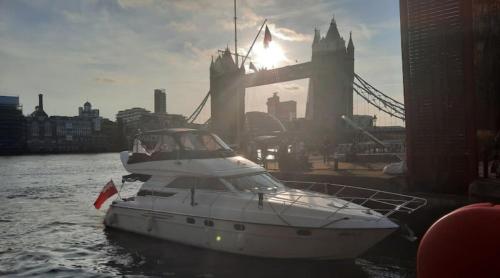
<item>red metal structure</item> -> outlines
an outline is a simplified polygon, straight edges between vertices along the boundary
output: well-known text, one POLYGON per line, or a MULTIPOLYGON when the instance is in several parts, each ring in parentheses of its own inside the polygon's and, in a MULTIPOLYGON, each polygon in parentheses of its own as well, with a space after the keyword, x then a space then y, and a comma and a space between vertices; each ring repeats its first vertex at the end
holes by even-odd
POLYGON ((403 62, 404 90, 407 137, 407 155, 410 185, 419 190, 455 193, 466 192, 468 186, 477 176, 477 159, 475 109, 475 97, 473 67, 472 0, 400 0, 401 29, 403 62))

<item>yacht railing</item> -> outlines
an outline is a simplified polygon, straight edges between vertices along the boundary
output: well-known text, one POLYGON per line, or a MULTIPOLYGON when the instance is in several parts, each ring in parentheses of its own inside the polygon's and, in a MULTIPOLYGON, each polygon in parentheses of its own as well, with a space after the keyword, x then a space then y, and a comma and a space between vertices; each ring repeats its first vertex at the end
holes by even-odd
MULTIPOLYGON (((408 195, 373 189, 346 185, 313 182, 293 181, 280 181, 288 187, 301 190, 295 193, 291 192, 285 195, 269 195, 268 199, 283 201, 288 204, 278 213, 282 215, 294 205, 298 205, 309 206, 311 198, 333 199, 345 201, 341 206, 332 206, 338 208, 326 218, 330 218, 345 209, 354 210, 362 210, 369 214, 373 211, 377 211, 380 215, 379 219, 388 217, 397 212, 410 214, 426 205, 426 199, 408 195), (363 208, 349 206, 350 202, 365 207, 363 208), (308 197, 306 202, 301 200, 308 197)), ((325 206, 319 205, 319 207, 327 207, 325 206)), ((333 207, 329 204, 328 208, 333 207)))
MULTIPOLYGON (((282 222, 287 225, 291 225, 287 218, 287 212, 294 206, 299 206, 320 208, 324 208, 330 211, 334 208, 336 208, 324 218, 325 222, 317 228, 323 228, 335 222, 350 219, 347 217, 333 217, 344 211, 358 211, 371 216, 372 221, 378 221, 382 219, 387 218, 395 213, 405 213, 410 214, 426 205, 427 201, 423 198, 385 191, 353 186, 325 183, 293 181, 280 181, 290 188, 301 190, 283 192, 269 193, 263 193, 263 200, 272 201, 274 202, 266 202, 271 209, 282 222), (328 205, 321 205, 323 204, 325 199, 328 205), (321 203, 313 200, 324 200, 321 203), (284 204, 278 207, 277 203, 284 204), (352 203, 360 206, 351 206, 352 203), (328 203, 329 199, 333 202, 328 203)), ((257 202, 260 193, 254 193, 250 199, 242 206, 242 215, 257 202)), ((209 212, 211 216, 212 206, 220 199, 220 195, 229 194, 235 194, 231 192, 218 192, 216 198, 209 204, 209 212)), ((263 208, 259 200, 259 209, 263 208)))

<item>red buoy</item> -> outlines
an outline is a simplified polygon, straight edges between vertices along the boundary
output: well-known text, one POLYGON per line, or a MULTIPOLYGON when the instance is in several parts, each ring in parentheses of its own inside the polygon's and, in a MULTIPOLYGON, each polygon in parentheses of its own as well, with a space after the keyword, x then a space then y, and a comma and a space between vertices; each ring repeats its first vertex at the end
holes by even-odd
POLYGON ((460 208, 446 215, 434 223, 425 234, 420 243, 417 256, 417 274, 419 278, 448 277, 500 277, 500 205, 494 205, 490 203, 479 203, 460 208))

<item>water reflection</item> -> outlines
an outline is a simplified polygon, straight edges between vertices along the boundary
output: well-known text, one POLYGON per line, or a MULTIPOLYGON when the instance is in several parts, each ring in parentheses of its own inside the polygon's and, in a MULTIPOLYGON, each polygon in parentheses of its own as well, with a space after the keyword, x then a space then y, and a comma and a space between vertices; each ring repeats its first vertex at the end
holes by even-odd
POLYGON ((110 257, 118 258, 110 261, 109 266, 115 268, 119 274, 124 275, 132 274, 136 275, 155 276, 191 277, 370 277, 363 269, 363 265, 359 265, 355 260, 341 261, 324 261, 265 259, 230 254, 192 247, 163 240, 156 239, 114 229, 107 228, 104 233, 114 253, 110 257))

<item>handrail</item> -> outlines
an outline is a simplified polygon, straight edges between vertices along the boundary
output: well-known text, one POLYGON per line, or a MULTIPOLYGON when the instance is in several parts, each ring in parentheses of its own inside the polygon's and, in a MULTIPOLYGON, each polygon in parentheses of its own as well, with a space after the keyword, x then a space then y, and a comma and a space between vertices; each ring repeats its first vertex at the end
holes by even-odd
MULTIPOLYGON (((397 212, 402 212, 410 214, 421 208, 427 204, 426 200, 418 197, 385 191, 360 187, 345 185, 325 183, 294 181, 280 181, 284 184, 293 189, 297 189, 297 185, 301 185, 305 188, 312 191, 293 191, 270 193, 265 194, 263 197, 270 201, 274 199, 275 203, 268 202, 269 207, 284 224, 291 226, 290 222, 284 218, 288 210, 294 206, 311 206, 311 203, 304 199, 318 198, 324 200, 341 201, 338 206, 331 203, 324 205, 315 202, 313 205, 319 208, 335 209, 325 217, 325 223, 321 224, 319 228, 325 227, 338 221, 345 220, 345 217, 330 219, 344 210, 358 210, 373 215, 372 211, 377 212, 380 216, 372 219, 377 222, 384 218, 387 218, 397 212), (366 197, 360 196, 342 196, 341 193, 347 190, 356 190, 359 192, 368 193, 366 197), (278 202, 283 202, 283 208, 278 211, 274 206, 278 202), (314 185, 321 185, 320 188, 323 188, 324 192, 314 191, 314 185), (341 187, 332 194, 329 194, 328 189, 333 187, 341 187), (350 206, 351 203, 357 206, 350 206)), ((241 210, 242 217, 256 198, 258 193, 254 193, 252 198, 248 199, 241 210)), ((217 196, 210 202, 209 207, 210 215, 212 211, 212 206, 220 200, 219 195, 232 193, 234 192, 217 192, 217 196)))
MULTIPOLYGON (((331 195, 326 192, 323 193, 335 198, 336 198, 345 200, 351 202, 355 200, 360 200, 364 201, 360 204, 362 206, 371 201, 372 202, 395 207, 389 210, 389 214, 383 216, 388 216, 398 211, 403 211, 411 213, 417 210, 426 205, 427 201, 425 199, 408 195, 380 190, 366 188, 353 186, 327 183, 327 185, 341 187, 338 191, 331 195), (372 192, 371 196, 367 197, 347 196, 341 196, 338 194, 346 189, 360 190, 366 192, 372 192), (394 198, 376 198, 375 196, 381 194, 392 196, 394 198), (411 207, 406 205, 414 203, 416 207, 411 207), (403 199, 394 199, 395 197, 399 197, 403 199), (400 203, 392 203, 389 201, 398 202, 400 203)), ((285 184, 300 184, 304 185, 317 184, 326 184, 324 183, 309 182, 297 181, 281 181, 285 184)), ((384 211, 388 209, 378 208, 375 210, 384 211)), ((309 195, 309 197, 319 197, 321 196, 309 195)), ((312 186, 307 187, 312 189, 312 186)), ((289 187, 295 188, 291 186, 289 187)))

